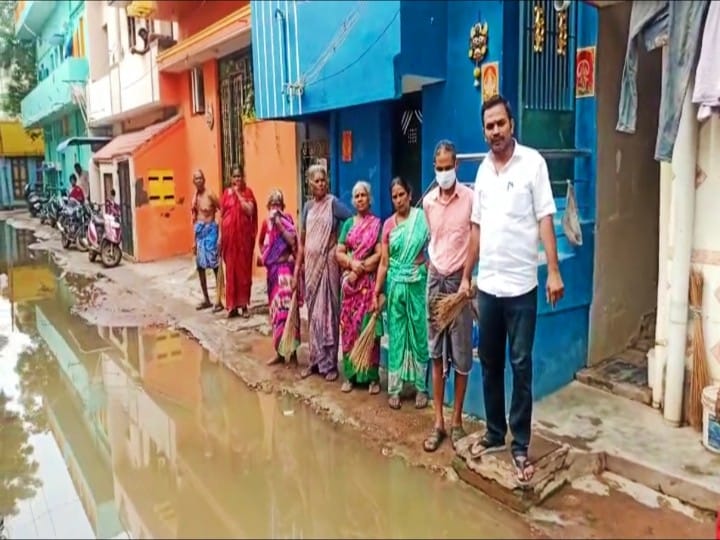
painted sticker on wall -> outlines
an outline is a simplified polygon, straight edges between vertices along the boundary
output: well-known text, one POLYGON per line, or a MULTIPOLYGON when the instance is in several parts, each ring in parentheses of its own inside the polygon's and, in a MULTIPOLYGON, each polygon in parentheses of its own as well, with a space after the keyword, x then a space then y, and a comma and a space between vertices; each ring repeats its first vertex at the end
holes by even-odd
POLYGON ((352 131, 348 130, 342 131, 342 162, 352 162, 352 131))
POLYGON ((499 62, 491 62, 483 65, 481 69, 482 93, 482 98, 483 102, 494 96, 499 94, 499 62))
POLYGON ((595 93, 595 67, 596 47, 591 47, 581 48, 576 51, 576 98, 594 97, 595 93))

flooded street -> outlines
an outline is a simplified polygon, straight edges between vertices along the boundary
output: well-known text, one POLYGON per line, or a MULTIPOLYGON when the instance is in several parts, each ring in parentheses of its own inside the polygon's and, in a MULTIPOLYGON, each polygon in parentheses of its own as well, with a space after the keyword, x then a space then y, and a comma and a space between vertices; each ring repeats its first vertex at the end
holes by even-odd
POLYGON ((303 538, 332 537, 497 538, 526 537, 532 532, 527 522, 459 482, 452 482, 369 451, 360 438, 321 419, 297 400, 249 390, 237 377, 221 367, 199 344, 174 329, 158 326, 136 327, 91 326, 72 310, 92 288, 89 279, 62 273, 45 252, 29 250, 33 232, 17 231, 0 223, 0 379, 3 420, 0 453, 0 506, 9 538, 303 538))

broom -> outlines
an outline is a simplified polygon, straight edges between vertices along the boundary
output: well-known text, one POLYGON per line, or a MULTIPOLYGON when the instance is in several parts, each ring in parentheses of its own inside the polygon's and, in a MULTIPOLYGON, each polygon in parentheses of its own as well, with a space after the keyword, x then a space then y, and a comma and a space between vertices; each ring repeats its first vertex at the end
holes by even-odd
POLYGON ((286 321, 284 327, 282 335, 278 344, 278 354, 287 359, 291 355, 297 350, 299 344, 296 338, 296 331, 299 321, 298 295, 296 290, 292 296, 286 321))
POLYGON ((431 317, 433 324, 438 332, 442 332, 460 315, 465 308, 472 300, 472 296, 469 297, 466 293, 460 292, 438 295, 431 308, 431 317))
POLYGON ((371 315, 365 328, 358 337, 350 353, 349 358, 350 362, 358 373, 367 373, 371 367, 372 363, 372 356, 376 343, 376 326, 380 311, 379 309, 371 315))
POLYGON ((704 388, 708 385, 709 377, 707 366, 702 320, 703 275, 701 271, 693 269, 690 276, 690 305, 693 316, 692 347, 692 362, 693 366, 691 375, 688 414, 689 424, 699 432, 702 427, 702 419, 703 415, 702 396, 704 388))

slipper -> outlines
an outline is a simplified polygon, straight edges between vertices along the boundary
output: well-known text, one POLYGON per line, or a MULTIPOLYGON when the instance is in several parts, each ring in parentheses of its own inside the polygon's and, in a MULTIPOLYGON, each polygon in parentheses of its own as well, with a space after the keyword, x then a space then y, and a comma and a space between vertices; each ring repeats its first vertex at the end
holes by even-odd
POLYGON ((268 366, 273 366, 284 362, 284 358, 282 356, 278 355, 273 358, 267 361, 266 364, 268 366))
POLYGON ((391 409, 397 410, 401 409, 401 401, 399 396, 397 395, 393 395, 388 398, 388 404, 391 409))
POLYGON ((344 381, 341 387, 341 391, 345 393, 350 393, 353 389, 353 384, 349 381, 344 381))
POLYGON ((472 459, 476 459, 484 455, 505 451, 507 447, 505 443, 498 443, 491 441, 485 434, 481 439, 475 442, 469 449, 469 454, 472 459))
POLYGON ((416 396, 415 403, 415 408, 418 409, 423 409, 427 407, 429 402, 428 395, 424 392, 418 392, 416 396))
POLYGON ((526 452, 524 451, 517 451, 512 454, 513 463, 515 467, 517 477, 517 481, 520 486, 527 486, 532 479, 535 471, 534 467, 530 461, 526 452))
POLYGON ((324 375, 325 380, 328 382, 333 382, 337 380, 339 376, 338 372, 334 370, 333 370, 324 375))
POLYGON ((316 371, 314 367, 310 366, 301 370, 299 375, 301 379, 305 379, 316 373, 316 371))
POLYGON ((204 301, 202 302, 196 306, 196 310, 200 311, 202 310, 209 309, 211 306, 212 308, 212 303, 208 301, 204 301))
POLYGON ((375 395, 379 394, 381 390, 380 385, 378 382, 375 381, 370 383, 368 388, 369 394, 374 395, 375 395))
POLYGON ((450 431, 450 435, 453 449, 455 449, 458 442, 467 436, 467 434, 462 426, 453 426, 450 431))
POLYGON ((427 453, 435 452, 441 445, 447 436, 447 434, 443 428, 434 427, 431 432, 429 436, 424 440, 423 444, 423 448, 427 453))
POLYGON ((239 317, 239 313, 237 309, 233 309, 229 311, 227 317, 229 319, 231 319, 239 317))
POLYGON ((213 308, 212 312, 214 313, 218 313, 223 311, 224 309, 223 305, 221 304, 216 304, 213 308))

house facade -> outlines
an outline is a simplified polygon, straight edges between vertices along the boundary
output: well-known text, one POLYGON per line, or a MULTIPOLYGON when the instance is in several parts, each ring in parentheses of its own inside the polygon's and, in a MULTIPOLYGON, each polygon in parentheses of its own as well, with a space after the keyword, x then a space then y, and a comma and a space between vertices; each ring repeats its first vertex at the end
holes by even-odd
POLYGON ((89 71, 87 55, 88 33, 86 14, 86 2, 78 0, 64 0, 56 2, 22 1, 17 3, 15 25, 16 34, 20 39, 36 41, 37 84, 23 100, 20 107, 23 127, 41 129, 44 136, 43 180, 45 188, 50 190, 67 188, 74 164, 79 163, 85 168, 92 152, 91 144, 85 139, 88 135, 84 105, 85 97, 84 93, 89 71), (74 140, 70 148, 61 146, 63 141, 74 140))
POLYGON ((42 165, 44 152, 44 144, 42 133, 38 130, 28 132, 22 126, 18 119, 8 119, 0 121, 0 209, 8 209, 20 206, 25 204, 24 191, 26 184, 30 184, 35 190, 41 190, 43 185, 42 165))
POLYGON ((235 164, 245 168, 248 183, 255 192, 261 213, 269 192, 277 186, 284 191, 290 212, 297 212, 297 189, 296 128, 292 122, 257 122, 254 111, 254 83, 251 56, 250 7, 246 2, 141 2, 114 1, 93 3, 87 7, 91 48, 87 106, 89 127, 97 134, 110 134, 114 139, 93 154, 91 192, 103 199, 112 188, 118 196, 123 227, 123 252, 136 261, 150 261, 190 253, 193 234, 189 216, 193 196, 192 171, 202 169, 210 189, 219 194, 229 182, 230 170, 235 164))
MULTIPOLYGON (((487 151, 479 113, 483 98, 502 92, 513 106, 518 140, 541 150, 548 161, 559 211, 556 223, 562 272, 566 287, 566 298, 553 310, 540 294, 535 360, 535 395, 541 397, 568 383, 586 362, 589 326, 588 319, 592 288, 595 199, 595 97, 584 59, 593 52, 597 37, 597 13, 592 6, 573 2, 560 18, 551 1, 530 3, 510 1, 452 2, 399 0, 378 2, 252 2, 257 115, 266 119, 290 119, 313 126, 325 141, 327 162, 332 192, 349 204, 352 186, 360 178, 371 182, 375 210, 383 219, 392 213, 388 184, 396 174, 407 178, 417 200, 433 181, 433 150, 440 139, 453 139, 461 155, 460 179, 472 183, 483 152, 487 151), (583 246, 574 246, 567 241, 560 223, 568 179, 574 182, 583 230, 583 246), (542 31, 537 28, 534 6, 538 7, 543 23, 542 31), (477 57, 469 38, 477 32, 477 57), (575 77, 579 65, 582 77, 575 77)), ((472 371, 467 407, 470 412, 484 416, 480 366, 472 371)), ((541 264, 539 282, 544 283, 546 268, 541 264)))

